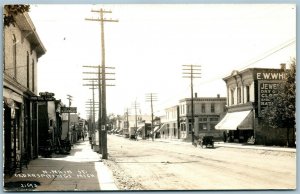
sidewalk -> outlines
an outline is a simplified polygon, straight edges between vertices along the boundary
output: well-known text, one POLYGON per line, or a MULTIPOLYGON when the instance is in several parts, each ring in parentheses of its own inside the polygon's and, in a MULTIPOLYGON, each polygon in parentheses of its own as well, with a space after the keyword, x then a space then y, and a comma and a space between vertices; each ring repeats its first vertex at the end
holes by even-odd
POLYGON ((12 184, 12 182, 22 181, 21 184, 16 184, 14 188, 9 187, 3 190, 12 191, 87 191, 118 190, 113 179, 112 173, 104 163, 100 160, 100 155, 92 150, 89 141, 80 141, 72 147, 70 154, 66 155, 59 155, 53 154, 51 158, 40 158, 30 161, 28 168, 23 169, 22 173, 16 174, 9 178, 5 178, 4 182, 7 183, 12 184))
MULTIPOLYGON (((214 146, 217 147, 227 147, 231 148, 248 149, 255 149, 273 151, 279 151, 297 153, 296 148, 292 148, 275 146, 271 146, 255 145, 238 143, 234 143, 214 142, 214 146)), ((179 144, 188 145, 188 144, 192 145, 192 143, 190 142, 183 141, 179 139, 164 139, 158 138, 153 141, 157 141, 161 142, 179 144)), ((151 139, 148 141, 152 141, 151 139)))

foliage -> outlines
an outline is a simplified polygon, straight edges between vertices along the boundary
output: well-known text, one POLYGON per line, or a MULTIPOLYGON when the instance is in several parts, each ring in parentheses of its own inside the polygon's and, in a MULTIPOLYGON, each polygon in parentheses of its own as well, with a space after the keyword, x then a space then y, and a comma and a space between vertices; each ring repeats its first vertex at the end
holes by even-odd
POLYGON ((269 106, 266 110, 264 115, 267 120, 268 124, 272 127, 286 127, 290 128, 294 127, 295 123, 295 118, 296 108, 295 104, 296 96, 296 61, 297 60, 293 59, 290 65, 290 69, 286 70, 287 80, 281 84, 280 83, 279 94, 271 99, 273 102, 273 106, 269 106))
POLYGON ((295 119, 296 107, 295 101, 296 103, 296 60, 292 58, 290 65, 290 69, 285 70, 287 80, 281 84, 279 88, 278 95, 274 96, 271 100, 273 102, 273 106, 268 106, 263 114, 264 120, 267 124, 273 128, 287 128, 287 130, 292 129, 294 129, 296 123, 295 119))
POLYGON ((10 26, 12 23, 14 26, 15 22, 15 18, 14 17, 19 14, 21 14, 25 12, 29 12, 30 6, 31 5, 24 5, 21 4, 17 5, 5 5, 4 8, 7 12, 8 13, 4 14, 4 26, 10 26))

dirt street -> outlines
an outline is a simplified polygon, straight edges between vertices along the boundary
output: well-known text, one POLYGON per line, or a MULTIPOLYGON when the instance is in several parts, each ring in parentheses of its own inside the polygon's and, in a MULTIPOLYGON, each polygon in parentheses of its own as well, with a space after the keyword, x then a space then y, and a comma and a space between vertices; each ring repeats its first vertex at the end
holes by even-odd
POLYGON ((208 148, 203 148, 195 147, 188 143, 172 143, 144 140, 134 141, 123 137, 112 135, 108 135, 108 141, 109 159, 104 162, 112 169, 116 183, 120 190, 217 190, 280 189, 296 189, 296 154, 287 152, 231 148, 222 147, 208 148))

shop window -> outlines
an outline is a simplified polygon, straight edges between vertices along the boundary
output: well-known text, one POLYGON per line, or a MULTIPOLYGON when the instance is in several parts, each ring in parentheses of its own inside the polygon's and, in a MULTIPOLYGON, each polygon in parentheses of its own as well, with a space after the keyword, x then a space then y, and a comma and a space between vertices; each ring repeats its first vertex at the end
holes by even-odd
POLYGON ((207 130, 207 124, 205 123, 199 123, 199 130, 207 130))
POLYGON ((215 130, 215 124, 210 124, 210 130, 215 130))

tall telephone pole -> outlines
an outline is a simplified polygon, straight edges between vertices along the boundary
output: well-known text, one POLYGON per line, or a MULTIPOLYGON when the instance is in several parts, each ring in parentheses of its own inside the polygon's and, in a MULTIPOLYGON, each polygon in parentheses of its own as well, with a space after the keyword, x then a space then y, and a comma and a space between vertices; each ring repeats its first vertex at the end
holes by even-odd
POLYGON ((134 103, 132 106, 133 109, 134 107, 135 111, 135 133, 137 133, 137 108, 139 108, 139 103, 138 105, 136 99, 134 103))
MULTIPOLYGON (((101 108, 101 110, 99 108, 99 112, 101 111, 102 123, 101 121, 102 126, 100 126, 99 131, 100 129, 103 133, 103 137, 102 155, 102 159, 106 159, 108 158, 107 149, 107 140, 106 121, 106 88, 105 69, 105 53, 104 34, 104 22, 118 22, 118 20, 106 19, 103 16, 104 13, 112 13, 111 11, 103 10, 102 8, 99 10, 92 10, 92 12, 96 12, 100 14, 100 18, 96 19, 90 19, 88 18, 85 20, 96 21, 100 22, 101 26, 101 40, 102 60, 102 66, 101 70, 102 70, 101 74, 102 76, 101 82, 102 88, 101 86, 102 101, 98 101, 102 103, 101 108), (103 125, 103 130, 102 128, 103 125)), ((100 67, 99 69, 99 75, 100 73, 100 67)), ((100 87, 99 90, 100 92, 100 87)))
MULTIPOLYGON (((83 80, 87 80, 92 82, 93 83, 83 84, 83 86, 92 86, 93 89, 98 88, 99 96, 99 103, 98 108, 99 106, 98 119, 98 124, 97 128, 98 128, 99 149, 99 153, 103 155, 103 147, 108 145, 103 144, 105 138, 108 138, 102 134, 104 133, 101 129, 101 127, 103 123, 103 114, 102 110, 104 109, 100 108, 103 106, 103 94, 101 88, 103 88, 102 83, 103 78, 102 75, 102 71, 101 73, 102 66, 98 65, 99 66, 82 66, 88 68, 97 69, 97 73, 96 71, 87 72, 83 72, 83 74, 88 74, 97 75, 97 77, 91 78, 83 78, 83 80), (97 82, 97 84, 94 84, 94 82, 97 82)), ((113 75, 116 73, 110 72, 105 72, 105 74, 113 75)), ((103 79, 110 80, 116 80, 113 78, 105 78, 103 79)), ((107 69, 116 69, 113 67, 104 67, 107 69)), ((107 84, 104 86, 116 86, 112 84, 111 84, 107 84)))
POLYGON ((154 118, 153 111, 153 101, 157 101, 157 97, 155 93, 148 93, 150 94, 146 94, 146 102, 150 102, 151 104, 151 127, 152 137, 152 141, 154 141, 154 130, 153 132, 154 128, 154 120, 153 116, 154 118))
MULTIPOLYGON (((70 140, 69 134, 70 124, 70 113, 68 113, 68 126, 67 135, 67 139, 70 140)), ((68 96, 67 99, 69 100, 68 107, 70 107, 71 106, 72 96, 68 94, 66 95, 68 96)))
POLYGON ((194 142, 194 110, 193 93, 193 79, 196 78, 201 78, 200 75, 201 74, 200 71, 201 70, 200 67, 202 66, 198 65, 183 65, 183 78, 189 78, 191 82, 191 118, 192 116, 191 123, 191 130, 190 128, 192 135, 192 145, 194 142))

